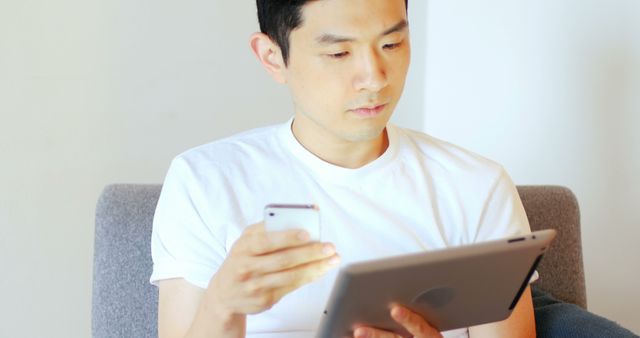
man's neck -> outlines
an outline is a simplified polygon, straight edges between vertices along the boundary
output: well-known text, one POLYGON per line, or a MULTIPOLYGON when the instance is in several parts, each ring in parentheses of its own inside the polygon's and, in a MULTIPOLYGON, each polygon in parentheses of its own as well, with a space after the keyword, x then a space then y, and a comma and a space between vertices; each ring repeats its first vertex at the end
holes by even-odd
POLYGON ((361 141, 351 141, 345 140, 325 130, 320 130, 317 128, 301 128, 300 124, 297 124, 295 119, 292 126, 293 135, 302 146, 319 158, 334 165, 346 168, 355 169, 364 166, 380 157, 388 148, 389 142, 386 128, 377 138, 371 140, 361 141))

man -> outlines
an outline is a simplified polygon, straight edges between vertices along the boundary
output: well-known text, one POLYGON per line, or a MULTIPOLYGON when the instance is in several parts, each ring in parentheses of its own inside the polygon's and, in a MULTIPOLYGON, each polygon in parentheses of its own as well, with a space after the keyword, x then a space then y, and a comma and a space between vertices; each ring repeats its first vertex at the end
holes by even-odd
MULTIPOLYGON (((452 145, 417 132, 387 124, 403 90, 410 59, 410 49, 406 2, 402 0, 257 0, 261 32, 251 36, 250 45, 258 60, 276 81, 289 87, 294 103, 295 117, 285 124, 254 130, 190 150, 173 160, 156 210, 152 243, 154 270, 151 281, 159 286, 159 337, 313 337, 339 264, 465 244, 528 232, 528 223, 513 183, 499 165, 452 145), (304 231, 265 232, 262 222, 262 208, 269 203, 316 203, 321 209, 323 243, 311 242, 304 231)), ((440 334, 422 318, 401 306, 392 307, 390 315, 416 337, 535 337, 535 329, 531 296, 527 290, 509 320, 440 334)), ((397 337, 392 333, 361 326, 355 330, 354 337, 397 337)))

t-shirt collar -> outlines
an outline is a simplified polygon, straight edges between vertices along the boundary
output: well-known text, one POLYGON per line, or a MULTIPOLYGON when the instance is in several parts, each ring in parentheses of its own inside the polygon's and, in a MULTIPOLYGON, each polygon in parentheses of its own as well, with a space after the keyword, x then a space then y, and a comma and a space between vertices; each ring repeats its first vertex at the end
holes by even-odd
POLYGON ((292 124, 294 119, 293 117, 283 124, 279 130, 279 137, 285 147, 294 157, 311 170, 320 178, 337 182, 343 182, 350 183, 359 181, 373 173, 378 172, 385 167, 396 157, 398 140, 396 127, 389 122, 386 127, 389 144, 384 153, 376 159, 369 163, 359 168, 354 169, 341 167, 325 161, 315 155, 301 145, 294 135, 292 129, 292 124))

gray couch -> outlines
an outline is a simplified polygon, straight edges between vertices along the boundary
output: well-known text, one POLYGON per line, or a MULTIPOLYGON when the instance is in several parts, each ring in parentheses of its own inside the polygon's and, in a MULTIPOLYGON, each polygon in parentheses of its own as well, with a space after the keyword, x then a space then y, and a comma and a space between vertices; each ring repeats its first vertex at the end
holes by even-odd
MULTIPOLYGON (((161 185, 140 185, 125 184, 106 186, 98 202, 96 213, 92 311, 92 337, 157 337, 157 289, 148 283, 152 267, 150 252, 150 237, 154 211, 161 189, 161 185)), ((550 228, 558 230, 558 237, 538 268, 541 277, 536 285, 563 302, 575 304, 586 309, 586 295, 581 247, 579 209, 574 195, 567 188, 552 186, 519 186, 518 189, 528 216, 532 230, 550 228)))

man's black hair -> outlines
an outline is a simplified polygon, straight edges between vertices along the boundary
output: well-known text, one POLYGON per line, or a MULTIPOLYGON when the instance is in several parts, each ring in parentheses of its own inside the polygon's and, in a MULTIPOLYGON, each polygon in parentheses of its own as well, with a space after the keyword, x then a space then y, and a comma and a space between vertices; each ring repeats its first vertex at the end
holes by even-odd
MULTIPOLYGON (((288 65, 289 53, 289 38, 291 31, 299 27, 302 22, 302 7, 309 2, 319 0, 256 0, 258 17, 261 32, 268 36, 280 47, 285 65, 288 65)), ((408 7, 408 0, 405 0, 405 6, 408 7)))

